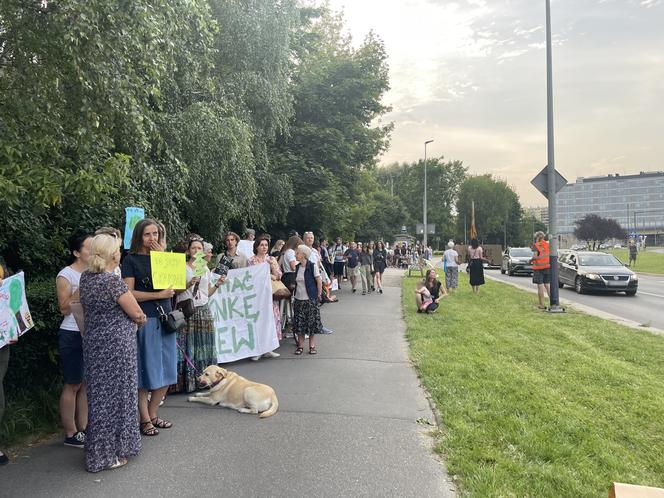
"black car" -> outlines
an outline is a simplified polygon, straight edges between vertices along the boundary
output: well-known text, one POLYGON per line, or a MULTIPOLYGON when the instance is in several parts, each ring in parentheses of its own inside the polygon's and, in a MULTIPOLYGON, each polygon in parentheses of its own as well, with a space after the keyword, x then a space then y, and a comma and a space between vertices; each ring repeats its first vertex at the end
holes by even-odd
POLYGON ((558 281, 560 289, 565 285, 573 286, 578 294, 588 291, 609 292, 615 293, 622 292, 629 296, 635 296, 638 286, 638 276, 626 267, 622 262, 612 255, 602 252, 580 251, 566 251, 558 257, 558 281))
POLYGON ((503 254, 501 269, 502 274, 506 273, 511 276, 517 273, 532 274, 533 271, 531 261, 533 254, 532 250, 527 247, 516 247, 512 248, 508 248, 503 254))

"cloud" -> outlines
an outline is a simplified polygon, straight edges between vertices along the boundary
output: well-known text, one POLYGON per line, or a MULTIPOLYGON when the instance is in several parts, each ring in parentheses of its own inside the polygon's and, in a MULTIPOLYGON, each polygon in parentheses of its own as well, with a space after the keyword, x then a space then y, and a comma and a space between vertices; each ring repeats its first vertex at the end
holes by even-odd
MULTIPOLYGON (((361 0, 330 0, 333 8, 345 7, 348 30, 360 41, 371 28, 384 40, 389 58, 392 89, 384 99, 394 110, 385 118, 395 122, 391 148, 381 162, 414 161, 423 155, 423 140, 434 137, 429 153, 462 160, 475 173, 490 172, 510 179, 525 204, 544 204, 544 199, 528 182, 546 163, 546 90, 544 36, 544 3, 530 0, 361 0)), ((552 3, 557 168, 571 181, 581 175, 663 169, 664 143, 660 137, 664 124, 664 32, 660 27, 664 14, 663 0, 559 0, 552 3)))

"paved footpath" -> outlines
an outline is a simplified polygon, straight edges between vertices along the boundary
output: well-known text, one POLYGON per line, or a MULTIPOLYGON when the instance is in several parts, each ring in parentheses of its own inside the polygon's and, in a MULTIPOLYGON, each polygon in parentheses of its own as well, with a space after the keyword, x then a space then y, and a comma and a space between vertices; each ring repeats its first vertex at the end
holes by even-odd
POLYGON ((385 295, 350 295, 349 284, 344 283, 339 302, 322 307, 323 322, 336 332, 319 337, 318 356, 294 356, 293 340, 283 341, 280 359, 238 362, 228 367, 251 379, 274 386, 281 405, 277 415, 263 420, 226 409, 189 403, 183 395, 169 397, 159 414, 174 422, 174 427, 153 438, 143 438, 143 452, 122 469, 91 474, 83 469, 83 451, 62 446, 59 438, 26 451, 14 463, 0 469, 0 496, 17 497, 150 497, 154 496, 311 497, 451 497, 456 494, 442 464, 433 454, 427 425, 418 424, 418 419, 435 420, 409 360, 400 303, 401 271, 387 270, 385 295))

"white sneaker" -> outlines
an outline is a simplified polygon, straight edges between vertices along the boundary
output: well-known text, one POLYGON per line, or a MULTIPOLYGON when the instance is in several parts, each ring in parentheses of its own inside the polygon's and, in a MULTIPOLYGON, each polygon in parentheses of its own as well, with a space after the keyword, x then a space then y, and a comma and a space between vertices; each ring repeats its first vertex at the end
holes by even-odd
POLYGON ((273 351, 266 353, 263 356, 263 357, 268 358, 276 358, 280 356, 280 354, 273 351))
POLYGON ((250 358, 252 359, 250 360, 255 361, 259 361, 261 357, 262 356, 255 356, 250 358))

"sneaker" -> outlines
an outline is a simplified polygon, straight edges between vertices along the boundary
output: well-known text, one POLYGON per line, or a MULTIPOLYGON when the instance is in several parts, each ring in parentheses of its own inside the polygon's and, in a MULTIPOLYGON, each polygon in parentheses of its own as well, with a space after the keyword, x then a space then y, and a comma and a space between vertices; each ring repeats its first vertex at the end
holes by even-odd
POLYGON ((332 334, 333 332, 333 330, 328 328, 324 326, 322 326, 321 330, 321 334, 332 334))
POLYGON ((9 463, 9 460, 6 454, 4 454, 1 450, 0 452, 0 466, 5 465, 9 463))
POLYGON ((266 353, 263 356, 263 357, 268 358, 276 358, 280 356, 280 354, 273 351, 266 353))
POLYGON ((381 289, 379 289, 379 293, 382 294, 383 294, 383 290, 381 289))
POLYGON ((79 448, 83 449, 85 444, 85 433, 78 431, 74 435, 70 437, 66 437, 64 440, 64 445, 67 446, 79 448))
POLYGON ((252 359, 250 360, 255 361, 259 361, 261 357, 262 356, 255 356, 250 358, 252 359))
POLYGON ((364 290, 362 293, 362 295, 366 295, 367 294, 364 290))
POLYGON ((352 293, 356 293, 356 289, 354 287, 352 290, 352 293))

